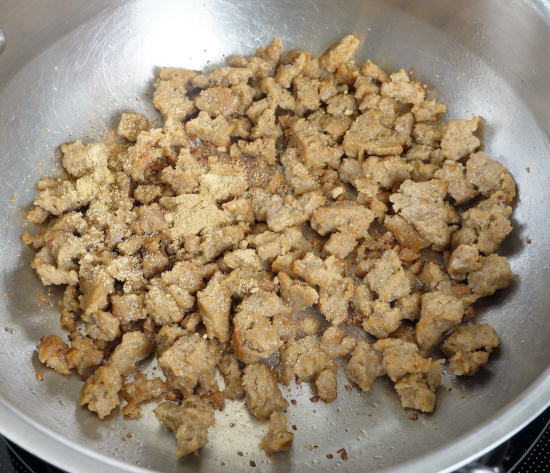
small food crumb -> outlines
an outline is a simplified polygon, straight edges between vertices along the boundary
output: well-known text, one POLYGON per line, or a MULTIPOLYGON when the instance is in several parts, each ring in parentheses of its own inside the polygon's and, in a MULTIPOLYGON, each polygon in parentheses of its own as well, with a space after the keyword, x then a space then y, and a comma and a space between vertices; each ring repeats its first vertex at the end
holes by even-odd
POLYGON ((40 373, 39 372, 36 376, 37 380, 42 381, 44 380, 44 376, 40 373))
POLYGON ((529 174, 530 172, 530 167, 527 167, 526 170, 529 174))
POLYGON ((251 467, 255 467, 256 465, 257 464, 253 461, 250 461, 250 465, 251 467))
POLYGON ((297 406, 297 401, 293 399, 291 400, 291 404, 295 406, 296 404, 297 406))
POLYGON ((320 398, 320 397, 316 395, 316 396, 311 397, 310 400, 311 402, 315 403, 319 402, 320 398))
POLYGON ((243 452, 239 451, 238 450, 237 454, 242 457, 243 456, 243 452))
POLYGON ((351 392, 352 390, 352 389, 351 385, 347 384, 345 386, 346 391, 351 392))
POLYGON ((44 302, 45 300, 45 299, 41 294, 38 298, 40 302, 44 302))
POLYGON ((465 394, 462 394, 461 397, 463 399, 466 397, 465 394))
POLYGON ((526 236, 525 239, 527 244, 530 244, 532 242, 529 236, 526 236))
POLYGON ((309 443, 307 443, 303 446, 306 448, 311 451, 313 451, 313 449, 315 449, 319 448, 319 445, 313 445, 309 443))
POLYGON ((368 413, 368 417, 372 417, 372 414, 370 413, 368 413))
POLYGON ((326 457, 329 459, 333 459, 334 455, 333 457, 333 454, 329 453, 330 454, 326 454, 326 457))
POLYGON ((296 431, 297 430, 297 426, 296 425, 292 425, 292 429, 296 431))
POLYGON ((347 453, 344 447, 336 452, 339 453, 342 460, 347 460, 348 458, 347 453))
POLYGON ((234 428, 236 424, 233 422, 232 422, 228 425, 232 428, 233 426, 234 428))
POLYGON ((418 420, 418 414, 416 413, 414 413, 409 416, 409 419, 414 421, 417 420, 418 420))
POLYGON ((337 188, 333 189, 331 193, 333 198, 336 198, 340 195, 344 193, 344 189, 341 187, 335 187, 337 188))

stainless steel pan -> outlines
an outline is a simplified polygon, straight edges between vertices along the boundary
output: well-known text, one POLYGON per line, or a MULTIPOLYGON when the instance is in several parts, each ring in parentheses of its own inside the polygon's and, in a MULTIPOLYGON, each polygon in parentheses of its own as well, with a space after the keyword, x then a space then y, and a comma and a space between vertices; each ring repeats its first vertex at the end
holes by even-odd
POLYGON ((71 472, 163 471, 331 471, 335 468, 352 471, 424 472, 451 471, 513 434, 550 402, 549 288, 550 284, 548 227, 550 220, 550 9, 545 1, 499 0, 378 1, 372 0, 109 0, 1 0, 0 25, 6 32, 8 46, 0 57, 1 269, 0 312, 0 432, 34 453, 71 472), (331 406, 311 403, 307 385, 284 394, 299 401, 287 411, 290 422, 298 427, 292 452, 267 458, 256 446, 266 427, 251 419, 239 403, 231 403, 216 415, 216 425, 200 458, 176 459, 174 437, 159 426, 148 406, 140 422, 122 418, 118 411, 104 422, 78 406, 77 397, 81 382, 77 377, 64 377, 41 367, 34 348, 41 335, 58 331, 57 291, 43 288, 29 267, 32 255, 19 241, 38 178, 59 171, 58 146, 66 140, 97 136, 112 125, 123 110, 153 111, 150 94, 155 73, 160 65, 199 68, 220 63, 224 55, 249 53, 279 35, 287 49, 300 48, 320 53, 332 42, 351 31, 363 39, 358 60, 372 59, 388 70, 404 67, 429 84, 434 96, 449 105, 448 117, 482 116, 484 150, 510 168, 520 191, 513 219, 514 230, 500 251, 509 258, 516 277, 510 287, 477 307, 477 320, 492 323, 503 342, 484 371, 470 379, 457 379, 447 373, 439 390, 436 412, 411 422, 388 382, 380 381, 369 395, 340 389, 339 399, 331 406), (348 461, 341 460, 336 450, 346 447, 348 461), (44 374, 45 381, 37 381, 37 372, 44 374))

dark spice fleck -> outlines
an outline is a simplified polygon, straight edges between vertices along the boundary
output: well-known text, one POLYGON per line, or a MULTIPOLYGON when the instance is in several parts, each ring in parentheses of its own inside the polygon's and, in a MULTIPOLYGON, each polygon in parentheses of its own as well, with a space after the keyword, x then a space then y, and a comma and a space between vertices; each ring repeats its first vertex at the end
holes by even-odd
POLYGON ((250 461, 250 465, 251 467, 255 467, 256 465, 257 464, 253 461, 250 461))
POLYGON ((297 430, 297 426, 296 425, 292 425, 292 429, 296 431, 297 430))
POLYGON ((238 454, 238 455, 242 457, 243 456, 243 452, 240 451, 236 453, 238 454))
POLYGON ((295 406, 296 404, 297 406, 297 401, 293 399, 291 400, 291 404, 295 406))
POLYGON ((325 456, 329 459, 332 459, 333 458, 333 454, 330 453, 325 456))
POLYGON ((311 397, 310 400, 311 402, 315 403, 319 402, 320 398, 320 397, 316 395, 316 396, 311 397))

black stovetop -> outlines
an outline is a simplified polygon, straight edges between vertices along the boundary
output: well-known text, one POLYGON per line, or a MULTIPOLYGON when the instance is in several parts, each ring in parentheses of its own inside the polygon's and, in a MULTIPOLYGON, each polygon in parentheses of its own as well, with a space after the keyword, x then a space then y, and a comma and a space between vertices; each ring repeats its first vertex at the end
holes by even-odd
MULTIPOLYGON (((480 464, 488 466, 496 473, 550 473, 550 407, 529 425, 505 443, 478 460, 480 464)), ((0 436, 0 473, 64 473, 59 469, 54 467, 41 460, 9 441, 0 436)))

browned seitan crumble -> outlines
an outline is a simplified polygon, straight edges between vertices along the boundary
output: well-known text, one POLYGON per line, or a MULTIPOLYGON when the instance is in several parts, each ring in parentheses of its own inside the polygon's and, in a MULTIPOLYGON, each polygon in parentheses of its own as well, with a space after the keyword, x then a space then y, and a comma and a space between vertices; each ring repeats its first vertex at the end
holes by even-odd
POLYGON ((513 276, 507 259, 494 253, 512 229, 509 219, 516 186, 505 167, 482 152, 476 132, 479 118, 442 121, 447 106, 426 98, 425 88, 402 70, 389 75, 370 61, 358 66, 352 58, 359 41, 349 34, 317 59, 302 50, 285 53, 278 38, 249 58, 232 58, 227 66, 208 73, 164 67, 155 85, 154 103, 165 119, 161 128, 135 112, 121 114, 118 144, 70 142, 61 147, 68 179, 42 178, 28 221, 41 226, 34 238, 26 231, 23 240, 38 251, 32 265, 44 285, 66 285, 61 307, 61 325, 70 332, 69 345, 56 335, 43 336, 38 347, 40 361, 63 375, 75 370, 85 379, 79 401, 104 419, 125 399, 122 414, 139 418, 140 404, 171 392, 154 411, 160 423, 176 434, 179 457, 195 451, 207 443, 208 429, 225 400, 245 398, 249 410, 258 420, 271 420, 260 446, 267 452, 288 451, 294 438, 281 411, 289 407, 277 383, 312 382, 318 389, 314 400, 334 401, 338 394, 336 358, 345 357, 347 379, 367 393, 380 375, 391 378, 404 407, 433 412, 443 359, 431 360, 432 349, 440 344, 455 375, 473 375, 485 364, 500 338, 488 324, 461 323, 474 315, 473 302, 507 286, 513 276), (151 379, 140 373, 139 363, 154 352, 163 375, 151 379), (359 340, 344 329, 349 325, 361 326, 366 335, 359 340), (330 324, 319 324, 307 313, 315 307, 330 324), (272 368, 264 362, 275 355, 279 362, 272 368), (225 377, 223 389, 216 381, 217 370, 225 377))

